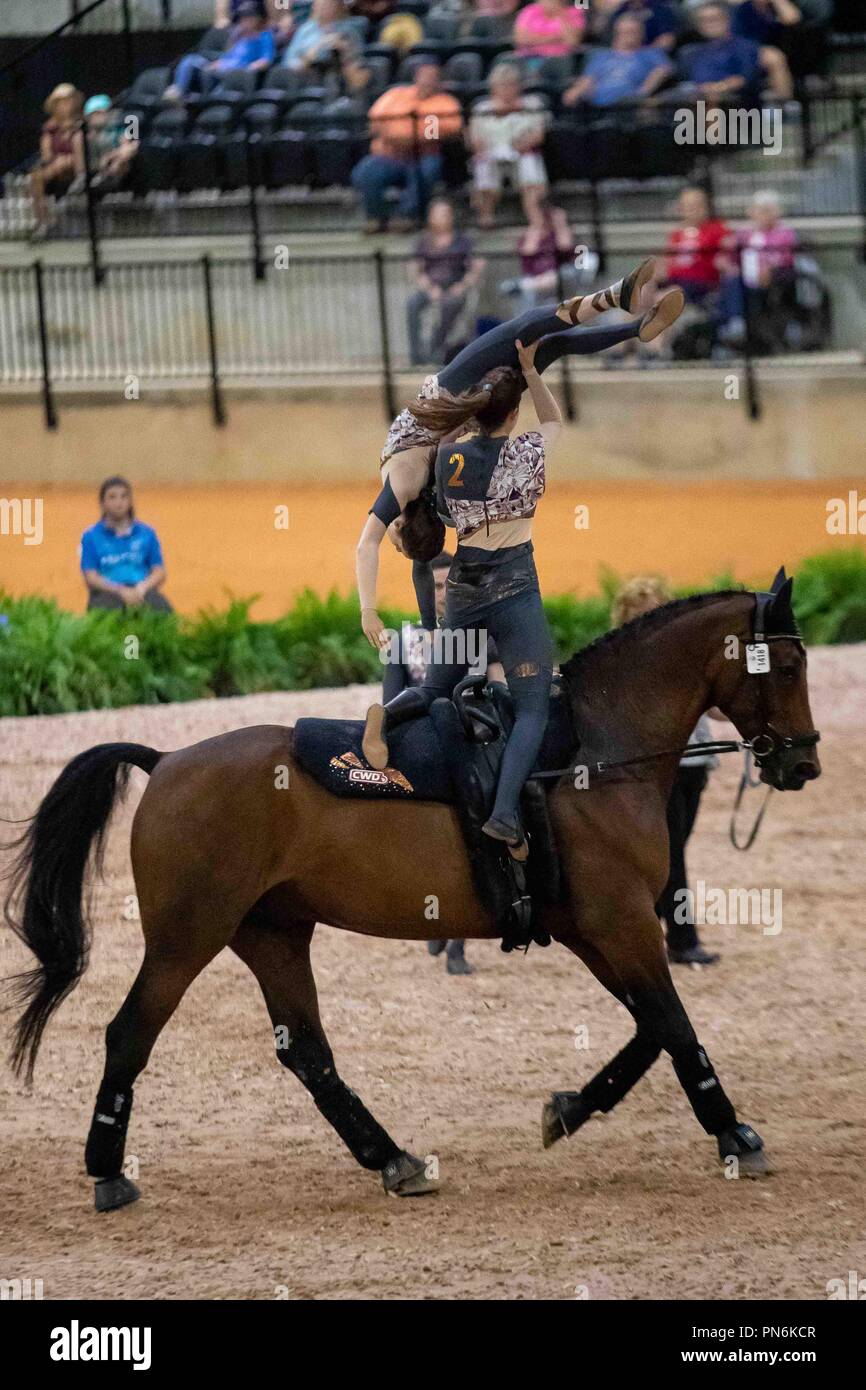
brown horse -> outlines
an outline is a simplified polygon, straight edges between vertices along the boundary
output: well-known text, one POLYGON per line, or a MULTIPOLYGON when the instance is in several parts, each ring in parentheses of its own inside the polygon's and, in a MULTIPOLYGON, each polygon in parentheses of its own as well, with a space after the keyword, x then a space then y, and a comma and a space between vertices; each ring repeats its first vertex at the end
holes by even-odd
MULTIPOLYGON (((151 775, 132 830, 131 854, 146 948, 139 975, 106 1034, 106 1063, 86 1150, 87 1171, 96 1181, 97 1210, 120 1206, 139 1195, 121 1171, 135 1080, 190 983, 224 947, 231 947, 257 977, 274 1026, 279 1060, 298 1076, 361 1166, 381 1172, 386 1190, 407 1196, 430 1188, 423 1163, 398 1147, 339 1076, 320 1020, 309 950, 316 922, 374 936, 404 939, 496 936, 493 921, 476 896, 454 808, 417 800, 365 803, 329 796, 294 763, 291 728, 265 726, 226 734, 169 754, 133 744, 98 745, 73 759, 49 790, 23 840, 7 905, 7 919, 38 959, 38 967, 8 983, 24 1010, 16 1025, 12 1064, 31 1075, 45 1024, 86 968, 88 935, 81 899, 88 858, 95 847, 97 861, 113 803, 133 764, 151 775), (438 900, 438 918, 427 920, 431 894, 438 900)), ((555 1093, 543 1110, 544 1145, 573 1132, 595 1111, 610 1111, 665 1049, 701 1125, 718 1140, 719 1155, 751 1175, 767 1170, 760 1138, 738 1119, 673 987, 654 905, 668 875, 666 803, 682 750, 702 711, 717 705, 752 744, 765 783, 793 790, 820 774, 807 692, 806 659, 790 607, 791 581, 779 576, 771 596, 729 591, 675 601, 598 640, 565 663, 563 679, 581 741, 572 769, 557 780, 548 798, 565 888, 561 904, 541 908, 549 934, 578 957, 635 1018, 635 1037, 581 1092, 555 1093), (766 669, 759 674, 745 655, 758 627, 766 669)))

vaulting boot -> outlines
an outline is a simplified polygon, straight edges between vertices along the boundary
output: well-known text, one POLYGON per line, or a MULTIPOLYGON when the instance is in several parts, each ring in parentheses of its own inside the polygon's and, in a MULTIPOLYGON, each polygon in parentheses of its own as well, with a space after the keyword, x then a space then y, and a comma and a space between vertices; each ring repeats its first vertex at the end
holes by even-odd
POLYGON ((646 343, 651 342, 674 323, 684 311, 685 299, 682 289, 674 288, 666 294, 644 315, 638 333, 640 341, 646 343))
POLYGON ((653 257, 646 259, 621 281, 592 295, 578 296, 564 302, 558 306, 557 312, 560 317, 566 317, 574 325, 583 325, 589 323, 601 313, 616 308, 631 313, 639 313, 642 290, 654 276, 657 265, 653 257))
POLYGON ((418 687, 407 687, 386 705, 375 703, 369 707, 362 742, 362 750, 369 767, 381 771, 387 768, 389 760, 387 733, 399 724, 428 713, 429 703, 418 687))
POLYGON ((482 827, 482 832, 489 837, 505 844, 513 859, 519 862, 525 861, 528 856, 528 846, 519 815, 514 815, 506 819, 491 816, 482 827))

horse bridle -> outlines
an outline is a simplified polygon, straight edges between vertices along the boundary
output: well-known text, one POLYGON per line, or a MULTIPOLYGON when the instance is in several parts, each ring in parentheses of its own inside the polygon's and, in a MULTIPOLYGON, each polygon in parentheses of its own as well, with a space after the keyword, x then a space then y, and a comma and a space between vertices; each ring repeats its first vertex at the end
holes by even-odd
POLYGON ((790 749, 815 747, 820 740, 820 733, 815 729, 801 734, 784 736, 772 725, 769 706, 768 679, 770 673, 769 650, 771 642, 784 641, 794 642, 802 653, 804 649, 801 635, 797 632, 785 633, 766 633, 767 612, 776 595, 772 593, 759 592, 755 594, 756 604, 753 620, 752 641, 746 653, 747 673, 754 675, 758 683, 758 706, 761 731, 750 740, 742 742, 739 746, 749 751, 758 767, 763 768, 771 759, 790 749), (755 653, 763 645, 767 650, 766 669, 749 670, 750 652, 755 653))

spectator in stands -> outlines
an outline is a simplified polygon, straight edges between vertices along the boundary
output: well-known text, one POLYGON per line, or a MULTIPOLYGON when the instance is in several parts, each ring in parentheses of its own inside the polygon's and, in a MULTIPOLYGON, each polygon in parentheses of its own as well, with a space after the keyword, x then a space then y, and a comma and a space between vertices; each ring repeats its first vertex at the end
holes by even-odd
POLYGON ((607 107, 622 102, 634 102, 652 95, 673 73, 673 67, 662 48, 645 45, 643 24, 640 18, 627 12, 614 21, 612 48, 593 50, 580 77, 566 89, 562 96, 563 105, 569 107, 585 102, 596 107, 607 107))
MULTIPOLYGON (((711 965, 719 960, 718 953, 710 952, 701 944, 696 923, 689 920, 686 871, 685 848, 696 821, 701 797, 706 786, 710 771, 718 766, 718 758, 712 753, 694 755, 681 761, 670 795, 667 810, 669 841, 669 874, 668 881, 656 906, 656 914, 665 922, 668 957, 672 964, 711 965)), ((650 577, 633 579, 624 585, 617 594, 612 609, 612 624, 619 626, 669 602, 672 596, 660 581, 650 577)), ((689 740, 690 744, 709 742, 713 739, 708 715, 702 715, 689 740)), ((709 717, 725 718, 718 711, 712 710, 709 717)))
POLYGON ((102 483, 98 494, 102 513, 101 520, 82 534, 80 564, 88 590, 88 609, 119 609, 144 605, 160 612, 173 612, 169 601, 158 591, 166 577, 161 548, 155 530, 136 519, 131 484, 123 477, 111 476, 102 483))
POLYGON ((796 231, 782 222, 782 206, 777 194, 768 191, 756 193, 749 206, 749 226, 736 235, 736 254, 723 262, 724 272, 720 289, 719 317, 723 325, 722 336, 727 343, 742 341, 745 337, 747 311, 753 323, 765 312, 772 288, 792 279, 798 240, 796 231))
POLYGON ((456 231, 453 208, 446 199, 437 199, 430 203, 426 228, 416 243, 413 269, 416 289, 407 303, 407 320, 412 366, 428 363, 443 365, 449 335, 465 305, 467 293, 477 284, 484 269, 484 261, 476 257, 471 239, 464 233, 456 231), (433 309, 433 326, 428 345, 423 340, 422 323, 425 312, 433 309))
POLYGON ((631 14, 640 20, 643 26, 644 43, 652 46, 659 47, 670 53, 675 46, 682 25, 675 7, 663 0, 624 0, 614 9, 606 28, 606 38, 611 42, 616 21, 625 14, 631 14))
POLYGON ((730 9, 725 0, 709 0, 698 7, 695 13, 695 23, 704 43, 687 47, 682 64, 686 78, 702 99, 709 101, 726 99, 741 96, 746 100, 758 100, 765 81, 772 99, 783 101, 790 99, 793 88, 790 70, 784 54, 776 47, 762 47, 754 41, 734 34, 730 9))
POLYGON ((578 276, 575 264, 575 239, 564 210, 555 206, 546 198, 530 210, 527 229, 521 234, 517 247, 521 262, 521 276, 504 282, 499 286, 501 291, 518 299, 512 315, 534 307, 543 300, 553 297, 563 298, 574 291, 574 282, 578 276))
POLYGON ((92 186, 103 192, 119 187, 127 175, 130 165, 138 150, 139 141, 129 137, 125 129, 123 113, 120 109, 113 106, 108 94, 99 94, 88 99, 84 107, 92 186))
POLYGON ((174 80, 165 93, 166 101, 182 101, 190 91, 203 71, 219 74, 240 69, 252 71, 263 70, 272 64, 276 55, 276 46, 273 34, 266 26, 255 0, 242 0, 237 9, 237 22, 232 32, 230 44, 222 55, 212 62, 200 53, 187 53, 180 59, 175 70, 174 80))
POLYGON ((546 112, 539 96, 523 94, 520 69, 514 63, 499 63, 493 69, 489 78, 490 95, 475 106, 469 126, 467 141, 473 153, 472 168, 480 228, 493 227, 495 207, 501 195, 503 179, 507 178, 519 188, 525 215, 529 218, 532 208, 538 204, 547 186, 547 177, 541 150, 545 138, 546 112))
POLYGON ((791 68, 798 73, 816 72, 822 59, 824 34, 832 16, 833 0, 775 0, 740 0, 733 13, 732 28, 735 35, 755 42, 763 49, 770 48, 780 50, 786 57, 791 68))
POLYGON ((310 16, 295 32, 282 59, 283 64, 289 68, 299 71, 356 53, 358 47, 357 28, 341 0, 313 0, 310 16))
POLYGON ((462 114, 457 98, 441 89, 441 70, 436 60, 425 60, 416 69, 414 82, 389 88, 370 108, 369 119, 372 135, 370 152, 353 170, 352 183, 364 200, 368 232, 382 231, 389 223, 389 206, 385 195, 392 187, 402 190, 395 217, 390 218, 391 229, 405 231, 416 224, 441 173, 442 164, 440 148, 442 141, 461 134, 462 114))
POLYGON ((683 289, 687 302, 700 307, 709 307, 719 289, 726 256, 735 244, 733 232, 723 221, 712 216, 706 192, 697 186, 683 189, 678 201, 679 227, 670 232, 664 264, 665 283, 678 285, 683 289))
POLYGON ((47 201, 48 197, 61 198, 69 189, 75 178, 83 173, 82 93, 71 84, 65 82, 55 87, 43 105, 49 119, 43 124, 40 142, 40 162, 32 171, 29 179, 36 225, 32 234, 33 240, 46 236, 51 223, 47 201))
POLYGON ((519 11, 515 21, 513 39, 516 54, 522 59, 533 60, 537 66, 545 57, 568 57, 581 48, 586 21, 585 11, 563 0, 535 0, 519 11))
MULTIPOLYGON (((214 26, 222 28, 226 27, 237 22, 238 12, 244 0, 215 0, 214 11, 214 26)), ((262 18, 275 21, 280 11, 285 9, 285 5, 279 0, 255 0, 255 6, 262 18)))

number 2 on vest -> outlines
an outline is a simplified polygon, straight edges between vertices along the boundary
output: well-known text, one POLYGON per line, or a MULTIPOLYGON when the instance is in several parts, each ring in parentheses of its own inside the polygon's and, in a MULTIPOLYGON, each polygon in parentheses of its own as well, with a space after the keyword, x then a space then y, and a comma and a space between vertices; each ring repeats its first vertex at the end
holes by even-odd
POLYGON ((465 466, 465 459, 462 453, 456 452, 451 455, 449 459, 449 465, 456 464, 454 471, 448 481, 448 487, 462 487, 464 484, 460 477, 465 466))

